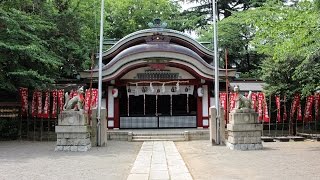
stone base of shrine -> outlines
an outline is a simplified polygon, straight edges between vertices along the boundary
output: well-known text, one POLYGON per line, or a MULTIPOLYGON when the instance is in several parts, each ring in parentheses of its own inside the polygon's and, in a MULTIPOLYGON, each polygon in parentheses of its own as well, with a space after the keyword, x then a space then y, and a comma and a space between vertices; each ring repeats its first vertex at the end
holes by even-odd
POLYGON ((55 151, 74 151, 74 152, 78 151, 83 152, 87 151, 91 149, 91 145, 90 134, 91 128, 85 123, 87 122, 85 116, 82 112, 76 111, 66 111, 59 115, 58 126, 55 127, 55 131, 57 135, 57 141, 55 149, 55 151))
POLYGON ((84 152, 90 150, 91 148, 90 134, 88 133, 57 133, 57 141, 55 149, 55 151, 71 151, 78 152, 76 151, 84 152))
POLYGON ((263 148, 262 141, 261 142, 262 128, 263 128, 261 123, 260 125, 257 120, 257 113, 256 113, 251 110, 246 110, 237 110, 230 112, 230 124, 227 124, 228 138, 226 144, 226 145, 229 149, 236 150, 259 150, 263 148))

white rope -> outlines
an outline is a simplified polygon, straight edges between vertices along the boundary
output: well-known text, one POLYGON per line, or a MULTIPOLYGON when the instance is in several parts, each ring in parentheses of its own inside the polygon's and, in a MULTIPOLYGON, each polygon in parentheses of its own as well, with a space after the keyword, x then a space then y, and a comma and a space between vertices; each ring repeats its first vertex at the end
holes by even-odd
POLYGON ((189 83, 189 81, 169 81, 165 82, 157 81, 140 81, 138 82, 130 82, 127 84, 136 84, 134 85, 138 86, 138 84, 150 84, 150 87, 152 87, 152 84, 159 84, 163 85, 168 84, 174 84, 174 82, 177 86, 178 89, 180 83, 189 83))

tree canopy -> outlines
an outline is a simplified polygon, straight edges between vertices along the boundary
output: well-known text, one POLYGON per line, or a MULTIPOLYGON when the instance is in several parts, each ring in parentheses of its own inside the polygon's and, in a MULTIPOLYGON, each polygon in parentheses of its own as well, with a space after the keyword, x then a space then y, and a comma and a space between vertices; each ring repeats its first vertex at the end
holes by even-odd
MULTIPOLYGON (((100 9, 101 6, 100 1, 90 0, 85 1, 79 0, 54 0, 50 1, 28 0, 24 1, 20 0, 0 1, 0 91, 16 91, 18 87, 40 88, 41 89, 47 88, 58 80, 74 78, 77 73, 82 70, 90 67, 92 61, 90 59, 97 51, 99 35, 100 9)), ((121 0, 117 1, 106 1, 105 8, 105 38, 121 38, 130 33, 138 30, 147 28, 147 24, 155 18, 160 18, 167 21, 168 27, 179 30, 183 30, 180 25, 182 20, 179 11, 180 7, 178 4, 168 0, 162 0, 155 2, 147 0, 121 0)))
POLYGON ((41 87, 45 83, 53 83, 58 74, 59 68, 62 64, 62 58, 58 56, 51 49, 50 38, 47 37, 52 33, 56 33, 57 29, 55 25, 42 19, 37 14, 28 14, 25 12, 14 9, 8 9, 6 10, 0 6, 0 70, 1 68, 0 77, 0 89, 5 90, 15 90, 17 86, 24 86, 28 87, 37 86, 41 87))
MULTIPOLYGON (((319 8, 317 8, 318 1, 313 2, 307 1, 300 2, 289 5, 278 1, 269 1, 262 6, 246 10, 246 11, 235 12, 230 16, 218 22, 219 36, 219 45, 220 47, 229 49, 231 62, 238 65, 239 70, 252 71, 267 83, 265 89, 268 94, 284 94, 291 95, 297 92, 301 92, 305 96, 311 94, 319 87, 320 77, 320 63, 319 59, 320 49, 320 33, 319 8)), ((199 39, 203 41, 211 40, 212 34, 212 28, 207 26, 205 30, 201 29, 199 39)))
POLYGON ((320 29, 320 15, 315 3, 306 1, 292 6, 283 5, 282 3, 271 3, 261 8, 249 12, 257 29, 253 43, 259 53, 267 55, 261 66, 263 75, 262 78, 266 81, 267 85, 266 89, 268 93, 279 94, 285 93, 290 95, 296 92, 301 92, 305 96, 313 93, 320 84, 320 63, 319 59, 320 51, 320 29))
POLYGON ((105 33, 108 38, 121 38, 135 31, 148 28, 147 24, 152 21, 156 18, 160 18, 168 24, 168 28, 178 30, 183 30, 182 23, 183 23, 183 19, 180 15, 179 11, 181 7, 175 2, 167 0, 159 0, 155 1, 145 0, 118 0, 116 1, 107 1, 105 12, 106 16, 106 20, 105 33))
MULTIPOLYGON (((320 0, 296 2, 290 5, 278 0, 218 0, 219 17, 223 18, 218 23, 219 33, 219 46, 223 49, 229 49, 229 65, 236 64, 238 70, 251 76, 260 77, 267 83, 266 89, 269 94, 292 94, 296 92, 302 92, 304 96, 311 93, 320 86, 320 66, 319 62, 320 48, 320 14, 320 0)), ((64 78, 73 78, 79 71, 90 68, 92 54, 97 52, 100 15, 100 1, 90 0, 85 1, 77 0, 53 0, 49 1, 29 0, 0 1, 0 91, 14 91, 21 86, 32 88, 47 88, 58 80, 64 78)), ((117 1, 106 1, 105 10, 105 27, 104 32, 105 38, 121 38, 132 32, 143 29, 148 28, 147 24, 155 18, 160 18, 168 23, 168 28, 179 30, 197 30, 200 41, 212 41, 212 26, 211 0, 189 0, 199 2, 200 5, 183 12, 176 2, 168 0, 151 1, 147 0, 119 0, 117 1)))

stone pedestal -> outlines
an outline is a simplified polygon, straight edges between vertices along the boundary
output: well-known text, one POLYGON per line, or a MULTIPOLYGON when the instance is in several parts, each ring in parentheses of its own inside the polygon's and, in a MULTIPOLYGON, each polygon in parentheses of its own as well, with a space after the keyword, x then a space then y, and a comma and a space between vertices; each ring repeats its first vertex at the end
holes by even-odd
POLYGON ((98 132, 97 125, 97 110, 96 108, 92 110, 92 129, 91 138, 92 146, 106 146, 107 144, 107 121, 106 116, 107 118, 107 113, 106 108, 102 107, 100 112, 101 116, 100 123, 101 121, 101 126, 100 130, 101 130, 100 134, 100 138, 101 138, 100 142, 97 142, 97 130, 98 132))
POLYGON ((261 138, 262 132, 262 128, 263 128, 262 124, 259 124, 257 120, 258 116, 258 114, 251 109, 238 109, 230 112, 229 117, 229 124, 227 124, 228 137, 227 144, 226 142, 227 147, 233 150, 258 150, 263 148, 261 138))
POLYGON ((210 141, 212 144, 213 145, 224 145, 225 143, 225 126, 224 113, 224 109, 222 108, 220 108, 220 127, 217 127, 218 123, 217 122, 217 109, 214 107, 216 106, 213 106, 209 108, 209 113, 210 117, 209 119, 210 137, 210 141), (219 135, 218 137, 218 133, 219 131, 219 135))
POLYGON ((55 131, 57 134, 57 141, 55 151, 87 151, 91 148, 90 133, 90 126, 87 125, 87 118, 86 118, 84 113, 79 111, 64 111, 59 115, 58 122, 58 126, 55 127, 55 131))

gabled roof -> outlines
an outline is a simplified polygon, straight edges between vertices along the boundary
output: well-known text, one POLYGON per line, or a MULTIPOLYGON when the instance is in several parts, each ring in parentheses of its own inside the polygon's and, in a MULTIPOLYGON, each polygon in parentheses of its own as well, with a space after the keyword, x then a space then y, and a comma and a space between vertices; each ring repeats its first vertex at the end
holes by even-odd
POLYGON ((185 47, 190 49, 195 52, 204 60, 209 63, 212 61, 213 57, 213 52, 202 45, 191 37, 181 32, 174 30, 170 29, 156 28, 151 28, 153 29, 148 29, 137 31, 126 36, 121 39, 115 44, 110 48, 107 51, 103 52, 103 58, 104 64, 106 64, 116 55, 125 49, 132 46, 140 44, 146 43, 153 37, 165 38, 167 39, 160 39, 160 41, 162 40, 170 42, 172 44, 177 44, 185 47))
MULTIPOLYGON (((103 64, 105 64, 103 68, 102 77, 103 81, 108 81, 122 76, 127 72, 135 68, 146 66, 148 66, 153 63, 161 63, 169 66, 182 68, 197 77, 209 80, 213 78, 214 67, 210 63, 213 58, 213 52, 208 49, 189 36, 181 32, 169 29, 157 28, 152 28, 139 31, 130 34, 121 39, 103 54, 103 64)), ((82 78, 89 78, 92 74, 93 79, 98 77, 98 69, 94 69, 91 71, 85 71, 80 73, 82 78)), ((235 70, 229 70, 227 75, 230 77, 235 76, 235 70)), ((225 77, 225 70, 219 68, 220 77, 225 77)))

